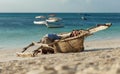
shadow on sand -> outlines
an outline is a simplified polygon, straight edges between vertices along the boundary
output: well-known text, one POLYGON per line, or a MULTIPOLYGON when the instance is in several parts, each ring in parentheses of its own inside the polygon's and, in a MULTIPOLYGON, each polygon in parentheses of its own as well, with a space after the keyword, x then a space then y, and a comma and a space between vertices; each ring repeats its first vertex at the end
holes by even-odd
POLYGON ((120 47, 116 47, 118 48, 99 48, 86 50, 82 51, 84 52, 90 52, 99 51, 103 50, 101 51, 107 50, 120 49, 120 47))

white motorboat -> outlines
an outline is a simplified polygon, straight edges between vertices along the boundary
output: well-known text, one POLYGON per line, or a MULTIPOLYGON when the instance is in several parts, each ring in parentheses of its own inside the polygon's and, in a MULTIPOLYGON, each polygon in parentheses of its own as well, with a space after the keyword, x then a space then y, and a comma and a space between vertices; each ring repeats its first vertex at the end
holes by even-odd
POLYGON ((46 26, 49 28, 60 28, 65 26, 61 23, 63 23, 61 19, 60 18, 52 17, 53 18, 48 18, 50 19, 45 21, 47 21, 46 26))
POLYGON ((56 22, 62 20, 61 18, 55 17, 50 17, 45 21, 50 22, 56 22))
POLYGON ((60 28, 65 26, 61 24, 50 24, 46 23, 46 26, 49 28, 60 28))
POLYGON ((35 17, 36 19, 37 20, 32 22, 35 24, 46 24, 46 20, 45 22, 46 18, 45 16, 37 16, 35 17))
POLYGON ((55 17, 57 15, 55 14, 49 14, 50 17, 55 17))
POLYGON ((47 18, 44 16, 37 16, 34 18, 47 18))
POLYGON ((83 17, 80 18, 83 20, 87 20, 87 18, 83 17))
POLYGON ((35 21, 32 23, 37 24, 46 24, 48 22, 44 21, 35 21))

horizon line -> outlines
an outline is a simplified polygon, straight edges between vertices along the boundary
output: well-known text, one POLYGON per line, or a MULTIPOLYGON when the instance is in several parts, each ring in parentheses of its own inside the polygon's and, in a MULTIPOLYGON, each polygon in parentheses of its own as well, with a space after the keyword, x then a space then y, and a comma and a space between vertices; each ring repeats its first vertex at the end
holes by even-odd
POLYGON ((120 13, 120 12, 0 12, 1 13, 120 13))

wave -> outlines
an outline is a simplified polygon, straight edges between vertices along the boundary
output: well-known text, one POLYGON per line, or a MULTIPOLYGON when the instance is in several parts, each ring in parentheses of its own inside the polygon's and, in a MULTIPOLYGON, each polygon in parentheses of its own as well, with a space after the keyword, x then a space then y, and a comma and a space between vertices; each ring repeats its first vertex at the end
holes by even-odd
POLYGON ((25 25, 21 22, 11 22, 10 24, 13 25, 22 26, 25 25))

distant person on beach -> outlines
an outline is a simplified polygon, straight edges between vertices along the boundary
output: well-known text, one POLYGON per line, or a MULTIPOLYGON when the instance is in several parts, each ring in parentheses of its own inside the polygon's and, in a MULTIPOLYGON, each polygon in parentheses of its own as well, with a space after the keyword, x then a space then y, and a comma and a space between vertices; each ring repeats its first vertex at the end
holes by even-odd
POLYGON ((40 41, 35 43, 36 42, 33 42, 29 45, 27 47, 23 48, 23 51, 21 52, 23 52, 29 48, 29 47, 33 46, 37 43, 38 44, 42 43, 43 44, 48 44, 48 45, 56 40, 64 39, 67 38, 76 36, 80 34, 80 31, 78 30, 73 30, 72 32, 64 34, 48 34, 43 37, 40 41))

